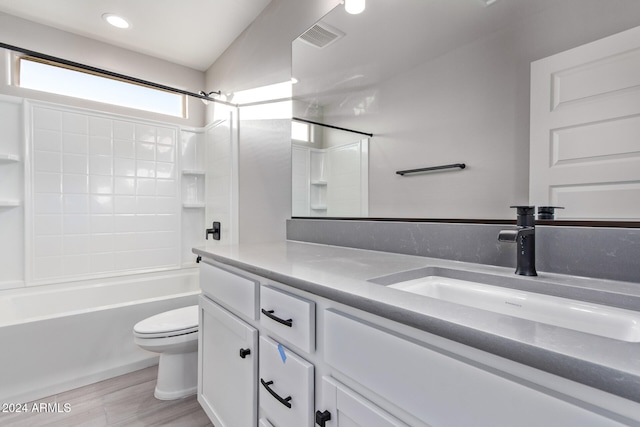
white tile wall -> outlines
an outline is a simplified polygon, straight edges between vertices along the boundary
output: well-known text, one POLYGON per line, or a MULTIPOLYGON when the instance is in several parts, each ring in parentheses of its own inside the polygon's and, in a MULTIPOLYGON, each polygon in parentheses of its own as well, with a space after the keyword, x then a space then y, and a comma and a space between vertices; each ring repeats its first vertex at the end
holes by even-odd
POLYGON ((31 271, 33 281, 41 281, 142 269, 180 266, 180 203, 178 191, 177 128, 127 120, 115 117, 34 104, 31 113, 31 145, 33 152, 31 230, 33 239, 31 271))

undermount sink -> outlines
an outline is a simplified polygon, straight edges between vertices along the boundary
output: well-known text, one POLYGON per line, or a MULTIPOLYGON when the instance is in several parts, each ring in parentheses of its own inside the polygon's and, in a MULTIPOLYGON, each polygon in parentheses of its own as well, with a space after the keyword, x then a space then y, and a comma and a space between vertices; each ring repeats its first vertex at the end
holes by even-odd
MULTIPOLYGON (((426 268, 370 280, 370 281, 403 291, 506 315, 628 342, 640 342, 640 312, 532 292, 492 285, 471 280, 464 280, 450 276, 473 276, 471 272, 434 268, 426 268)), ((480 278, 487 275, 479 274, 480 278)))

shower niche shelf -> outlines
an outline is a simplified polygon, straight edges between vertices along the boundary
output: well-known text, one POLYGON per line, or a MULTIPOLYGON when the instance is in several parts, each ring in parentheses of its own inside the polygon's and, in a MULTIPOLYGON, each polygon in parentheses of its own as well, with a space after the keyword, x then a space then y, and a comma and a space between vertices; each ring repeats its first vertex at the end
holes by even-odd
POLYGON ((21 158, 17 155, 4 153, 0 153, 0 163, 12 163, 19 162, 21 158))
POLYGON ((0 208, 11 208, 20 206, 20 201, 16 200, 14 200, 0 199, 0 208))
POLYGON ((201 170, 182 170, 182 180, 183 208, 192 209, 205 208, 204 195, 205 171, 201 170))
POLYGON ((180 128, 180 164, 181 168, 180 177, 182 250, 182 267, 191 267, 196 265, 196 259, 191 251, 191 247, 204 244, 204 238, 206 207, 206 172, 207 168, 206 157, 206 134, 204 129, 198 128, 180 128))
POLYGON ((181 206, 185 209, 203 209, 206 207, 205 203, 199 202, 194 203, 192 202, 184 202, 181 206))
POLYGON ((207 173, 203 170, 194 170, 188 169, 190 170, 183 170, 182 173, 183 176, 205 176, 206 174, 207 173))
POLYGON ((183 171, 182 184, 183 208, 202 208, 205 204, 204 194, 205 190, 205 174, 184 173, 183 171))
MULTIPOLYGON (((0 164, 4 164, 6 165, 19 163, 21 161, 20 156, 14 154, 4 153, 0 153, 0 164)), ((21 204, 19 200, 12 199, 8 199, 0 198, 0 208, 11 208, 20 206, 21 204)))

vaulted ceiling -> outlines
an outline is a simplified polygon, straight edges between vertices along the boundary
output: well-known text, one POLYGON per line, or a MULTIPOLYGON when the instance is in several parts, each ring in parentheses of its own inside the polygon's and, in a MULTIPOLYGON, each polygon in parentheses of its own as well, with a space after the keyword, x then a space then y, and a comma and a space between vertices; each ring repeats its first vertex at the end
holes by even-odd
POLYGON ((0 12, 12 15, 73 33, 183 65, 201 71, 205 71, 256 18, 272 0, 79 0, 0 0, 0 12), (126 18, 131 25, 129 29, 119 29, 111 26, 101 18, 106 13, 116 14, 126 18))

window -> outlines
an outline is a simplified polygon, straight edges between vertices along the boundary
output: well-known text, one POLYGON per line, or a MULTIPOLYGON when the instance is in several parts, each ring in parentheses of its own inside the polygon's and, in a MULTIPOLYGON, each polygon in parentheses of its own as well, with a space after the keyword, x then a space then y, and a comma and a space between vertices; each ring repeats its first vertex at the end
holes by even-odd
POLYGON ((291 122, 292 128, 292 139, 294 140, 306 142, 313 142, 312 133, 312 129, 311 125, 307 123, 299 122, 294 120, 291 122))
POLYGON ((18 85, 24 88, 100 102, 179 117, 185 117, 185 96, 142 85, 126 82, 109 76, 96 74, 81 70, 70 68, 61 64, 46 62, 30 57, 19 57, 19 78, 18 85))

